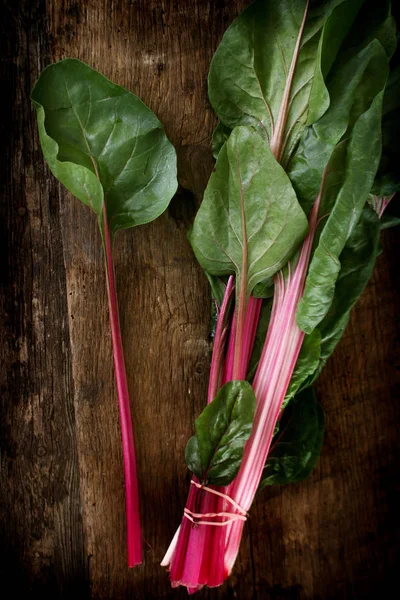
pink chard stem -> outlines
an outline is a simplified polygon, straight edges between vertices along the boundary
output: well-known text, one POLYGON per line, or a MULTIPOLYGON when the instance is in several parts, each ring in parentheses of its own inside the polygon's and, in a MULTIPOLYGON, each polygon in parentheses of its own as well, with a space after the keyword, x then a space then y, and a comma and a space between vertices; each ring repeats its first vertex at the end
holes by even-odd
POLYGON ((142 550, 138 487, 136 461, 133 430, 132 425, 129 394, 120 326, 112 257, 112 247, 105 202, 103 208, 103 223, 107 279, 107 288, 111 331, 117 392, 118 396, 124 463, 126 506, 127 548, 128 568, 142 563, 142 550))

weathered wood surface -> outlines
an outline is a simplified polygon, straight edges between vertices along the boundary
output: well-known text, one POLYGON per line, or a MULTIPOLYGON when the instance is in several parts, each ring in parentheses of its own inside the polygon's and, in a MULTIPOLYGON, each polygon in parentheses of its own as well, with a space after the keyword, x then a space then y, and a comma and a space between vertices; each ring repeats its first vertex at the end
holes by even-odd
MULTIPOLYGON (((194 419, 205 403, 209 357, 207 285, 185 239, 212 167, 210 139, 216 119, 207 100, 206 81, 209 62, 225 28, 248 1, 95 0, 23 0, 3 3, 1 24, 2 160, 0 334, 1 368, 1 517, 0 570, 3 589, 10 583, 13 598, 38 592, 42 598, 140 599, 185 598, 186 592, 172 590, 159 563, 181 517, 189 479, 184 462, 184 447, 194 419), (116 250, 116 268, 138 456, 146 563, 133 571, 126 568, 123 475, 116 396, 114 384, 103 265, 97 224, 89 211, 61 188, 50 174, 41 155, 29 93, 42 67, 65 56, 79 57, 140 96, 158 114, 178 152, 180 190, 166 214, 152 224, 120 234, 116 250)), ((199 593, 202 598, 277 599, 383 598, 395 575, 397 534, 395 525, 399 499, 398 469, 399 443, 399 309, 398 234, 392 230, 385 233, 384 248, 372 280, 353 315, 348 331, 317 386, 327 415, 327 433, 321 461, 313 476, 305 483, 265 491, 255 503, 233 576, 221 590, 199 593)))

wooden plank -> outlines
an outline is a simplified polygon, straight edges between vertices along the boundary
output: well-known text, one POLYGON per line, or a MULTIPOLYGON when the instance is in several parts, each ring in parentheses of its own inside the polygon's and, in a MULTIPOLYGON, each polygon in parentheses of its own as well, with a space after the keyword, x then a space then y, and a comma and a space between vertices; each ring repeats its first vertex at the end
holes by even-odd
POLYGON ((80 512, 80 501, 70 348, 66 296, 66 282, 62 245, 54 242, 61 237, 59 190, 44 164, 36 133, 36 124, 28 94, 39 72, 51 60, 45 8, 42 2, 25 2, 19 6, 4 6, 0 37, 2 46, 1 77, 5 106, 2 116, 2 197, 0 222, 2 246, 0 306, 1 401, 1 521, 0 570, 4 587, 10 589, 16 597, 45 588, 46 597, 55 597, 60 593, 85 595, 87 577, 80 512))
MULTIPOLYGON (((216 120, 207 99, 206 80, 211 57, 226 27, 248 2, 124 0, 79 3, 74 0, 49 0, 45 2, 21 2, 19 10, 5 7, 2 40, 8 61, 2 64, 10 108, 4 123, 5 154, 2 253, 7 256, 1 279, 2 418, 1 422, 3 559, 0 568, 18 583, 22 592, 37 590, 52 598, 137 599, 184 598, 187 592, 172 590, 159 562, 180 520, 189 480, 184 461, 184 447, 206 398, 209 354, 207 285, 185 239, 213 165, 209 143, 216 120), (126 569, 123 472, 100 239, 93 215, 53 180, 40 155, 28 95, 40 67, 66 56, 79 57, 140 96, 157 113, 177 150, 180 188, 167 213, 152 224, 120 234, 116 246, 116 272, 137 447, 145 543, 145 564, 133 570, 126 569)), ((327 414, 327 435, 322 458, 313 476, 305 483, 267 490, 256 500, 233 575, 223 589, 201 592, 204 598, 276 599, 367 598, 382 593, 394 574, 395 562, 396 466, 398 406, 399 329, 398 325, 399 277, 394 262, 400 248, 396 232, 388 230, 375 275, 353 315, 349 329, 317 386, 327 414)))

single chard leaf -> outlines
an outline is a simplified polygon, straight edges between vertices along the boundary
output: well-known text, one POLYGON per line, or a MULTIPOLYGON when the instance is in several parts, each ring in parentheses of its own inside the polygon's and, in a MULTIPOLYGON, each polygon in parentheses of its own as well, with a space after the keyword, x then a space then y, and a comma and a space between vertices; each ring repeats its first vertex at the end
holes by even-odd
POLYGON ((307 230, 307 220, 297 201, 289 179, 272 154, 271 150, 251 127, 236 127, 220 152, 214 172, 211 176, 200 208, 196 216, 190 236, 190 240, 197 258, 203 269, 212 275, 222 276, 237 273, 236 289, 245 285, 247 298, 255 285, 276 273, 288 260, 302 240, 307 230))
POLYGON ((79 199, 93 209, 101 221, 104 201, 111 237, 120 229, 131 227, 151 221, 163 213, 177 188, 175 150, 168 140, 160 122, 138 97, 110 81, 94 69, 76 59, 66 59, 50 66, 42 72, 31 96, 37 111, 40 139, 44 155, 53 174, 79 199))
POLYGON ((203 411, 195 423, 196 435, 190 438, 186 447, 185 456, 188 467, 197 477, 202 484, 222 486, 227 485, 233 480, 239 469, 243 454, 244 446, 251 433, 255 407, 255 397, 252 387, 248 382, 235 380, 227 383, 221 388, 214 399, 203 411))
POLYGON ((141 529, 139 511, 139 499, 134 442, 131 419, 129 393, 125 365, 112 255, 113 239, 118 230, 149 222, 158 216, 165 210, 177 188, 175 151, 166 136, 159 120, 136 96, 110 81, 87 65, 75 59, 66 59, 50 66, 42 72, 31 94, 37 113, 39 135, 43 153, 53 175, 81 201, 91 207, 97 216, 103 242, 106 271, 111 334, 120 416, 124 460, 128 567, 142 563, 141 529))
POLYGON ((239 125, 253 125, 270 143, 275 155, 285 166, 309 117, 318 118, 327 107, 329 100, 324 84, 324 77, 347 30, 346 16, 349 22, 356 11, 349 10, 340 18, 335 20, 336 28, 331 27, 326 35, 324 47, 320 43, 321 32, 329 16, 337 5, 341 4, 343 0, 333 0, 322 3, 312 3, 296 0, 256 0, 236 18, 224 35, 211 63, 209 77, 209 94, 210 100, 222 123, 231 129, 239 125), (320 67, 322 47, 329 48, 329 56, 320 67), (317 81, 313 86, 313 78, 318 64, 317 81), (307 113, 309 102, 312 106, 312 115, 307 113))
POLYGON ((315 467, 321 452, 325 426, 325 417, 321 405, 317 402, 312 388, 308 388, 296 396, 290 403, 289 407, 285 409, 279 429, 277 438, 273 442, 264 467, 263 475, 258 488, 260 490, 269 485, 293 483, 301 481, 307 478, 315 467))

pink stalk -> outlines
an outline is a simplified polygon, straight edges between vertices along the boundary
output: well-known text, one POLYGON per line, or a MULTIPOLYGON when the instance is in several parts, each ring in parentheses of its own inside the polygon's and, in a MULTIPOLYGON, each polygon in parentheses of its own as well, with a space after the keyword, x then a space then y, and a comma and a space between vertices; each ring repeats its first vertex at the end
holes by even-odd
POLYGON ((142 563, 142 550, 138 486, 134 440, 131 417, 129 393, 125 367, 123 348, 120 326, 116 291, 112 259, 112 249, 105 202, 103 208, 103 223, 105 246, 108 300, 116 382, 118 396, 124 463, 126 508, 127 550, 128 568, 142 563))
MULTIPOLYGON (((185 516, 161 564, 170 570, 170 576, 173 587, 180 585, 186 586, 191 594, 197 591, 205 584, 211 587, 220 585, 227 576, 224 561, 226 526, 210 526, 194 524, 185 516)), ((219 387, 232 379, 233 363, 235 348, 234 339, 235 325, 237 321, 235 313, 232 317, 231 333, 227 348, 223 373, 220 379, 222 354, 226 341, 226 327, 227 309, 233 290, 233 276, 228 282, 217 323, 210 374, 208 404, 214 398, 219 387), (221 379, 218 387, 215 383, 221 379)), ((219 497, 200 490, 191 484, 186 507, 192 512, 203 515, 210 514, 219 515, 212 518, 215 524, 227 520, 224 508, 225 501, 219 497)), ((241 367, 240 378, 245 379, 253 347, 262 300, 249 297, 243 331, 243 356, 240 363, 241 367)))

